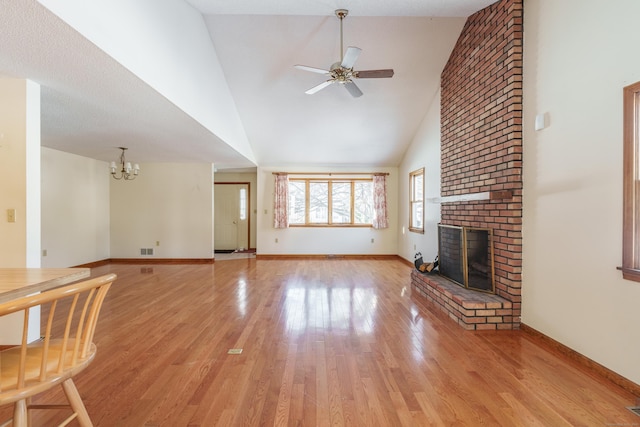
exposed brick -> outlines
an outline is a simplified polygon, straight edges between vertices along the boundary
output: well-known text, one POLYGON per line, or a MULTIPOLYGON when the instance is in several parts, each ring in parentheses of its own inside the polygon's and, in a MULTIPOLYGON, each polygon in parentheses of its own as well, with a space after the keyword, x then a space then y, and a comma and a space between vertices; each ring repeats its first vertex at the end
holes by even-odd
POLYGON ((484 317, 495 316, 496 313, 495 310, 476 310, 475 315, 479 317, 484 317))
POLYGON ((523 0, 501 0, 469 17, 446 65, 441 76, 441 196, 446 196, 485 192, 512 195, 501 200, 446 203, 441 204, 442 224, 492 229, 494 238, 494 261, 496 294, 508 300, 509 304, 502 307, 483 306, 474 300, 461 301, 458 295, 444 295, 466 310, 499 309, 504 322, 514 322, 505 327, 501 326, 497 329, 519 329, 521 295, 522 251, 522 111, 523 82, 522 71, 523 46, 523 0))
POLYGON ((497 324, 477 324, 475 330, 496 330, 497 328, 497 324))

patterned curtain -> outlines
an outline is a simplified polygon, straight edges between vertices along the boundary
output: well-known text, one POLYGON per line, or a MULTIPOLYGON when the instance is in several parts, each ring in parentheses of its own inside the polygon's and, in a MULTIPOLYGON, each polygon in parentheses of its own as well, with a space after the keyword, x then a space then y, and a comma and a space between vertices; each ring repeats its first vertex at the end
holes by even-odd
POLYGON ((388 220, 386 180, 386 174, 375 174, 373 177, 373 198, 374 210, 373 229, 383 229, 388 228, 388 220))
POLYGON ((278 229, 281 228, 288 228, 288 175, 284 173, 275 174, 274 210, 274 228, 278 229))

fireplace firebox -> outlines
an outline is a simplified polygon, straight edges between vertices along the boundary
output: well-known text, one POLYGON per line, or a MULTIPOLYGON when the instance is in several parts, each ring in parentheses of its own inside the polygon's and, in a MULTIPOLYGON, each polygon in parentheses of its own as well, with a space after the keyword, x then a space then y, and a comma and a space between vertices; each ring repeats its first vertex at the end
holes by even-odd
POLYGON ((439 259, 439 270, 441 275, 468 289, 491 293, 495 293, 494 276, 493 245, 492 229, 454 226, 439 224, 438 229, 439 259))

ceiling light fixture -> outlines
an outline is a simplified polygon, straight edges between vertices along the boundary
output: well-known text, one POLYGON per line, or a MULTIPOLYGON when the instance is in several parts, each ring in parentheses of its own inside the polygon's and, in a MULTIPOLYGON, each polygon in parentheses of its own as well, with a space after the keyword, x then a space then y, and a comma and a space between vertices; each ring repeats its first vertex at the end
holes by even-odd
POLYGON ((138 175, 140 168, 137 163, 132 166, 131 163, 126 161, 125 156, 126 147, 118 147, 122 152, 120 156, 119 162, 120 166, 120 176, 116 176, 117 170, 117 166, 115 161, 112 161, 110 165, 110 172, 113 178, 117 180, 134 180, 138 175))

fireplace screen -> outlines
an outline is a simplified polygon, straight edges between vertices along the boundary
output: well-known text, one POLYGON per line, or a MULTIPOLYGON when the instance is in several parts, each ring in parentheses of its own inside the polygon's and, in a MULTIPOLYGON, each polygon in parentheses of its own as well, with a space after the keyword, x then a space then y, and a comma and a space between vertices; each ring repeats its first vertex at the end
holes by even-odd
POLYGON ((492 233, 490 229, 439 225, 438 241, 439 245, 439 266, 440 274, 467 288, 487 292, 494 294, 492 233))

